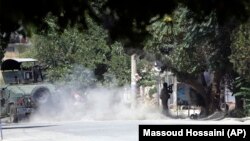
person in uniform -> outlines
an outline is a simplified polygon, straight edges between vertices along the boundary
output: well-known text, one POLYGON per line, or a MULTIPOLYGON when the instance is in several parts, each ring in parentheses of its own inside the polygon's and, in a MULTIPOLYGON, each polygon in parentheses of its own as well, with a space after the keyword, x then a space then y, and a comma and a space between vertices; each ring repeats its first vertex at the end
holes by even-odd
POLYGON ((170 97, 170 95, 172 92, 172 85, 167 86, 169 85, 165 82, 163 83, 163 87, 160 93, 160 97, 162 105, 163 113, 165 115, 169 114, 168 113, 169 108, 168 107, 168 101, 170 97))

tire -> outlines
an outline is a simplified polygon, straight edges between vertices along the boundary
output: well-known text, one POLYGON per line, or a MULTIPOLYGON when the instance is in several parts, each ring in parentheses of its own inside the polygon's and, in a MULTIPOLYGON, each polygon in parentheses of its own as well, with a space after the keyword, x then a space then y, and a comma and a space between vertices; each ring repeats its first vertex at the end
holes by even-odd
POLYGON ((220 109, 224 112, 228 112, 229 108, 228 104, 224 103, 223 102, 220 106, 220 109))
POLYGON ((191 114, 190 119, 198 119, 198 115, 196 114, 191 114))
POLYGON ((51 94, 48 88, 44 86, 40 86, 42 87, 37 87, 33 89, 31 93, 32 99, 37 106, 45 104, 49 102, 51 97, 51 94))
POLYGON ((15 105, 14 104, 10 104, 9 106, 9 110, 10 122, 13 123, 17 123, 18 121, 17 109, 15 105))

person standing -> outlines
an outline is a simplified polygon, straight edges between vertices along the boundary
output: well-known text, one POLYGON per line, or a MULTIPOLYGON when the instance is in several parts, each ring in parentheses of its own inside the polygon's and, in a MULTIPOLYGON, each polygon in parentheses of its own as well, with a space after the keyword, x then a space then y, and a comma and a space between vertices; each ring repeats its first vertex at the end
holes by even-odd
POLYGON ((167 86, 169 85, 165 82, 163 83, 163 87, 160 93, 160 98, 162 103, 163 113, 165 115, 169 114, 168 113, 169 108, 168 107, 168 100, 170 97, 171 92, 172 94, 172 85, 167 86))

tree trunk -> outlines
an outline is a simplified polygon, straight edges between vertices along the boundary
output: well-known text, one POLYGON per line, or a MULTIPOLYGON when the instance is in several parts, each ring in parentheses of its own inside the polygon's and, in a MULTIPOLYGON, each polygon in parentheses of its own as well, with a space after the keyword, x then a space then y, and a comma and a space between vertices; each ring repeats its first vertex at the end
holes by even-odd
POLYGON ((206 116, 210 114, 211 114, 217 110, 220 110, 220 84, 222 76, 222 75, 219 71, 215 71, 213 74, 213 78, 211 86, 209 86, 205 85, 197 80, 193 79, 190 79, 184 80, 184 84, 185 83, 191 86, 202 98, 204 102, 204 103, 203 107, 201 109, 200 115, 202 115, 206 116))
POLYGON ((222 76, 220 72, 219 71, 215 71, 213 74, 213 80, 211 85, 211 89, 209 99, 209 104, 208 108, 209 114, 211 114, 215 112, 216 110, 220 111, 220 84, 222 76))
POLYGON ((244 103, 242 99, 242 96, 235 96, 235 103, 236 101, 235 105, 235 109, 238 110, 242 111, 244 108, 243 109, 244 103))
POLYGON ((184 82, 187 84, 197 92, 197 94, 199 94, 202 98, 204 102, 204 105, 199 105, 202 106, 200 114, 201 115, 207 116, 209 113, 208 109, 209 105, 209 98, 208 96, 210 95, 207 95, 207 87, 205 87, 200 83, 196 80, 191 79, 187 80, 184 82))

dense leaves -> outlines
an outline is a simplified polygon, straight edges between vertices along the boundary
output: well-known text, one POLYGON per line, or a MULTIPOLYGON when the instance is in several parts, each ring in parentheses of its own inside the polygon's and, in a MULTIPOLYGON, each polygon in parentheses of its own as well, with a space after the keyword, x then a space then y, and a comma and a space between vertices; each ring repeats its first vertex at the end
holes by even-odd
POLYGON ((194 18, 195 14, 186 7, 181 5, 170 15, 166 15, 165 18, 153 22, 148 28, 151 35, 145 44, 145 49, 153 53, 157 52, 155 57, 157 61, 161 61, 164 67, 161 68, 164 70, 169 70, 173 72, 177 75, 179 81, 189 85, 202 97, 203 103, 206 103, 206 109, 208 109, 212 112, 217 109, 219 110, 221 91, 220 93, 221 86, 228 77, 233 73, 232 69, 232 65, 229 61, 229 57, 231 53, 231 41, 230 39, 232 30, 236 26, 236 22, 229 22, 223 25, 219 24, 216 13, 213 12, 203 18, 203 21, 199 22, 194 18))
MULTIPOLYGON (((118 1, 114 0, 107 0, 103 1, 97 0, 78 0, 74 1, 64 0, 43 0, 38 2, 29 0, 2 0, 0 1, 1 24, 1 31, 12 31, 17 29, 20 21, 26 24, 31 23, 37 26, 41 24, 42 19, 50 12, 55 16, 59 17, 59 22, 64 28, 69 23, 73 24, 77 22, 84 24, 86 23, 84 13, 87 11, 94 17, 101 19, 107 22, 108 18, 109 19, 115 20, 113 25, 115 29, 122 31, 122 33, 127 33, 131 31, 133 24, 137 27, 142 29, 148 24, 150 19, 155 16, 158 15, 162 16, 167 13, 171 13, 176 7, 178 3, 182 3, 188 6, 191 10, 195 12, 200 20, 205 15, 209 15, 211 11, 216 11, 220 21, 225 21, 233 17, 236 17, 240 19, 245 19, 248 15, 249 1, 245 0, 223 0, 219 1, 209 0, 188 0, 190 1, 182 0, 166 0, 148 1, 136 0, 138 1, 130 0, 122 0, 118 1), (100 13, 96 13, 95 9, 99 9, 100 13)), ((111 25, 112 22, 106 24, 111 25)))
MULTIPOLYGON (((238 97, 240 100, 240 105, 241 103, 240 107, 241 106, 236 113, 237 114, 248 115, 250 114, 250 83, 247 81, 248 80, 241 77, 237 77, 235 82, 233 82, 237 85, 235 85, 236 91, 234 95, 235 95, 237 99, 238 97)), ((239 104, 235 105, 238 106, 238 105, 239 104)))
POLYGON ((235 81, 236 85, 235 94, 237 99, 239 99, 240 103, 239 107, 244 108, 245 108, 245 113, 249 115, 249 104, 250 106, 249 100, 249 96, 250 90, 249 92, 250 84, 249 86, 250 79, 249 66, 250 62, 249 57, 250 50, 249 45, 250 45, 249 38, 250 33, 249 30, 249 26, 250 22, 249 21, 247 22, 242 24, 237 28, 234 30, 232 38, 232 43, 231 48, 232 52, 230 58, 230 60, 233 64, 233 69, 237 72, 240 77, 235 81))
POLYGON ((39 33, 33 36, 33 41, 32 41, 34 48, 26 56, 33 56, 41 61, 43 65, 47 71, 47 76, 51 81, 55 81, 63 79, 66 77, 66 79, 79 79, 81 83, 81 81, 89 81, 93 83, 97 81, 103 82, 108 81, 111 83, 110 81, 114 82, 115 77, 119 86, 129 81, 130 57, 124 53, 122 44, 118 43, 118 42, 111 45, 107 45, 106 39, 107 33, 100 27, 89 18, 88 19, 89 29, 87 30, 79 31, 77 27, 67 27, 64 31, 60 33, 58 32, 59 28, 56 23, 55 18, 50 18, 45 19, 49 27, 50 27, 48 31, 39 34, 39 33), (84 76, 79 72, 87 72, 84 76), (91 76, 84 78, 86 74, 91 76))
POLYGON ((249 71, 250 63, 250 55, 249 57, 250 51, 250 26, 249 28, 250 22, 248 22, 246 23, 241 25, 235 30, 234 35, 232 38, 233 42, 232 47, 232 53, 230 57, 231 62, 234 64, 234 67, 237 72, 243 77, 250 81, 250 75, 249 71))
POLYGON ((147 32, 146 26, 151 23, 151 18, 157 16, 161 19, 166 13, 170 14, 180 2, 188 7, 195 13, 194 17, 201 21, 212 12, 215 11, 219 22, 222 24, 235 17, 241 21, 244 21, 249 15, 249 0, 222 0, 218 1, 210 0, 188 0, 190 1, 182 0, 166 0, 148 1, 136 0, 138 1, 130 0, 107 0, 103 1, 99 0, 77 0, 73 1, 67 0, 43 0, 39 1, 25 0, 0 0, 0 18, 1 16, 0 31, 1 35, 8 39, 8 34, 19 29, 20 25, 26 27, 26 34, 30 33, 29 30, 31 26, 41 29, 47 28, 44 24, 43 20, 49 12, 50 13, 58 18, 59 27, 63 29, 70 24, 70 26, 80 22, 80 27, 87 28, 86 17, 86 13, 89 13, 89 15, 101 24, 107 29, 108 29, 111 40, 120 39, 120 38, 124 39, 128 42, 130 47, 138 47, 139 42, 143 41, 147 32))
POLYGON ((181 6, 175 10, 171 16, 173 19, 171 23, 167 22, 167 23, 162 20, 159 20, 155 22, 148 28, 152 36, 146 44, 146 49, 152 52, 156 51, 160 54, 163 54, 160 60, 167 65, 168 69, 176 71, 183 71, 190 74, 196 74, 204 71, 209 69, 211 64, 209 59, 214 55, 219 55, 214 51, 216 47, 212 42, 216 36, 216 17, 212 14, 206 18, 202 23, 196 23, 192 17, 193 13, 186 8, 181 6))

